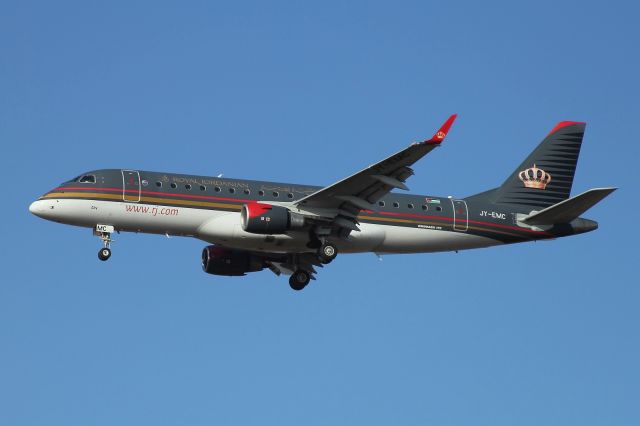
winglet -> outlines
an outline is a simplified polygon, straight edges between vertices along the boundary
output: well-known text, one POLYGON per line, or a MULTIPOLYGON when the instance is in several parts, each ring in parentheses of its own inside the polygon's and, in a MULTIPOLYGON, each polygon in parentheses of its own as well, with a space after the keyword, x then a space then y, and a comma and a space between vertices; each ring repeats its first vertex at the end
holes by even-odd
POLYGON ((424 141, 424 143, 431 144, 440 144, 445 138, 457 116, 457 114, 452 114, 441 127, 433 136, 431 139, 424 141))

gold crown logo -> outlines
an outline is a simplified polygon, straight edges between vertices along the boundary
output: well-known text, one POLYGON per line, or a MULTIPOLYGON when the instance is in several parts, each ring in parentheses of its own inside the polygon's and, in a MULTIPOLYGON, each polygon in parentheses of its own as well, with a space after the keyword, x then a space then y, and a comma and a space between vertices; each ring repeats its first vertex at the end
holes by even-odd
POLYGON ((540 189, 545 189, 547 185, 551 182, 551 175, 542 169, 538 168, 534 163, 533 167, 522 171, 519 174, 519 179, 523 182, 525 187, 529 188, 540 189))

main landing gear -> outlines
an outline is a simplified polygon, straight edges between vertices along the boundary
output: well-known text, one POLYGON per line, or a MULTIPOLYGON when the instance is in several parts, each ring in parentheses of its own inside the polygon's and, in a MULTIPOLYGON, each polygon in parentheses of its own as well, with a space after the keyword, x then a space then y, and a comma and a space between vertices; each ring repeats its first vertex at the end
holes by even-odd
POLYGON ((303 289, 309 284, 310 280, 315 279, 312 275, 316 273, 314 266, 322 266, 329 263, 336 258, 338 252, 337 248, 334 244, 324 241, 319 246, 315 254, 311 252, 304 253, 291 257, 287 263, 289 269, 294 271, 289 280, 289 284, 292 289, 298 291, 303 289))
POLYGON ((309 241, 306 246, 311 249, 315 249, 319 259, 322 264, 327 264, 331 262, 337 255, 338 251, 335 245, 327 241, 325 235, 318 235, 319 230, 311 230, 309 233, 309 241))
POLYGON ((305 270, 299 269, 292 274, 289 280, 289 284, 292 289, 298 291, 304 289, 309 283, 311 279, 311 274, 305 270))
POLYGON ((320 260, 323 264, 327 264, 334 260, 338 253, 336 246, 328 242, 324 242, 321 246, 318 251, 318 256, 320 260))
POLYGON ((102 240, 103 244, 103 248, 99 250, 98 254, 98 258, 102 261, 108 260, 111 256, 111 251, 110 246, 113 240, 112 241, 111 235, 114 231, 114 227, 109 225, 97 225, 94 231, 94 235, 98 236, 102 240))

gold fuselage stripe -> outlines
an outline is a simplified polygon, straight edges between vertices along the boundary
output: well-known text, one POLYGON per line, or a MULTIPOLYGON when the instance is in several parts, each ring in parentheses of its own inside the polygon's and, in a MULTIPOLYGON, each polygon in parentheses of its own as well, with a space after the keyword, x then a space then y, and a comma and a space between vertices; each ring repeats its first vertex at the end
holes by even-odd
MULTIPOLYGON (((241 209, 241 205, 237 204, 207 202, 192 200, 186 200, 171 198, 148 197, 142 196, 139 202, 146 202, 162 204, 171 204, 198 207, 203 207, 223 209, 230 209, 238 211, 241 209)), ((116 194, 85 192, 59 192, 57 193, 49 193, 40 198, 46 199, 53 198, 69 198, 92 199, 104 199, 135 203, 138 200, 124 200, 122 194, 116 194)), ((388 217, 381 217, 362 215, 356 217, 360 220, 376 221, 393 223, 416 224, 434 226, 439 226, 450 229, 450 224, 445 224, 437 222, 432 222, 408 219, 403 219, 388 217)), ((523 238, 520 234, 493 229, 489 229, 473 226, 468 226, 468 229, 478 231, 499 234, 523 238)))

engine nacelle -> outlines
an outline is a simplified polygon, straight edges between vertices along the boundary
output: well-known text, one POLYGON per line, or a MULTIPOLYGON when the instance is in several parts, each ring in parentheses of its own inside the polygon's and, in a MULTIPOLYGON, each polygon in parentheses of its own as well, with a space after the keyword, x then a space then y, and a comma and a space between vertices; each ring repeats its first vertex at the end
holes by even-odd
POLYGON ((234 250, 222 247, 212 245, 204 248, 202 254, 202 266, 204 271, 210 274, 230 276, 242 276, 249 272, 255 272, 263 270, 266 267, 264 259, 245 251, 239 250, 234 250))
POLYGON ((305 223, 304 216, 293 212, 284 207, 260 203, 249 203, 243 205, 241 211, 241 225, 243 230, 250 233, 261 234, 282 234, 289 230, 303 228, 305 223))

